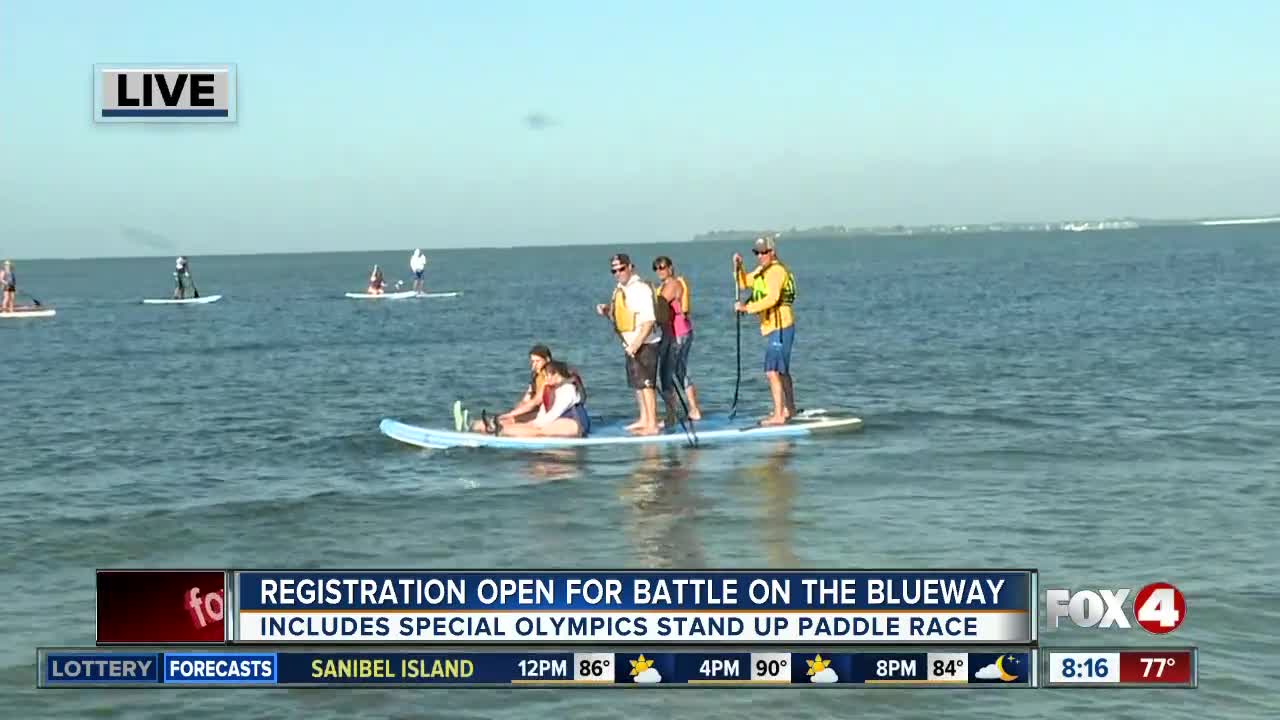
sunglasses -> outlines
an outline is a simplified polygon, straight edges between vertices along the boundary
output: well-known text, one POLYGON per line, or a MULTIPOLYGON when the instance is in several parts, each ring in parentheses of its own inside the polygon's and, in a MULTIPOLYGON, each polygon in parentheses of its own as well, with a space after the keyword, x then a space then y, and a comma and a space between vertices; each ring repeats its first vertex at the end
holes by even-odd
POLYGON ((628 268, 622 267, 618 267, 616 268, 611 268, 611 274, 615 274, 615 275, 622 272, 626 270, 628 268))
POLYGON ((656 271, 668 270, 671 267, 668 265, 658 265, 653 265, 653 270, 656 271))
POLYGON ((773 250, 753 250, 753 253, 757 256, 765 255, 771 253, 773 250))

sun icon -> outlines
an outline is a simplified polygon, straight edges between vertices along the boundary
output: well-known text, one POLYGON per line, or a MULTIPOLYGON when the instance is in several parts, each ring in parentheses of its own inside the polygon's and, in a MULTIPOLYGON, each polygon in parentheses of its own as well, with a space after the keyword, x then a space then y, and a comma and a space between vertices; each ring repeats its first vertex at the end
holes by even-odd
POLYGON ((631 660, 629 661, 632 667, 630 674, 632 677, 638 675, 653 667, 654 661, 650 659, 646 659, 643 654, 636 660, 631 660))
POLYGON ((805 660, 809 667, 806 675, 810 676, 818 674, 825 670, 830 666, 831 662, 830 660, 824 660, 819 653, 813 660, 805 660))

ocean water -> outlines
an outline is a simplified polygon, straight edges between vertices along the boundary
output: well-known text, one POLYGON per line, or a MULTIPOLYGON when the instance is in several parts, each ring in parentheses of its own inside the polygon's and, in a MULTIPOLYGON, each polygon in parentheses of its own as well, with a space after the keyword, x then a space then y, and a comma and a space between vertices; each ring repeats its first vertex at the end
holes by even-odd
MULTIPOLYGON (((1127 232, 793 240, 780 247, 800 283, 794 371, 801 405, 863 416, 863 432, 818 440, 691 449, 609 449, 531 456, 474 451, 426 452, 394 444, 376 431, 381 417, 444 425, 457 396, 477 407, 507 407, 523 389, 528 346, 542 341, 583 370, 594 412, 625 417, 634 410, 615 340, 591 307, 609 297, 609 254, 627 250, 645 270, 654 254, 670 254, 693 285, 696 334, 691 369, 708 410, 729 406, 737 360, 729 256, 748 247, 719 243, 430 252, 428 290, 462 290, 459 298, 390 303, 347 301, 376 261, 407 281, 409 252, 193 258, 199 291, 226 295, 219 304, 197 307, 144 307, 137 300, 169 293, 172 258, 18 262, 21 285, 60 312, 55 319, 0 323, 0 547, 0 693, 11 717, 188 717, 192 709, 265 718, 464 718, 705 716, 924 717, 942 705, 954 719, 1099 713, 1108 718, 1276 718, 1280 551, 1274 520, 1280 509, 1280 228, 1165 228, 1127 232), (723 690, 642 693, 604 690, 35 691, 35 647, 93 643, 93 569, 122 566, 794 568, 1038 567, 1043 586, 1133 586, 1156 580, 1175 582, 1188 597, 1189 617, 1173 638, 1046 630, 1041 643, 1195 644, 1202 649, 1199 690, 1046 690, 1022 692, 723 690)), ((750 319, 742 324, 742 411, 763 414, 768 405, 759 332, 750 319)))

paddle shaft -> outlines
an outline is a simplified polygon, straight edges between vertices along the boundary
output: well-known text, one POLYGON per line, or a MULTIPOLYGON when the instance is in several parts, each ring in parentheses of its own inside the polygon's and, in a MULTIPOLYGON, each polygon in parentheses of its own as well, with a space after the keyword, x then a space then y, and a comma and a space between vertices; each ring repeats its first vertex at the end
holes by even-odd
MULTIPOLYGON (((741 340, 741 327, 742 313, 738 312, 735 306, 736 341, 736 373, 734 393, 728 419, 732 420, 736 415, 738 403, 742 371, 741 340)), ((735 305, 741 300, 741 292, 738 286, 739 268, 735 261, 733 271, 734 301, 735 305)))

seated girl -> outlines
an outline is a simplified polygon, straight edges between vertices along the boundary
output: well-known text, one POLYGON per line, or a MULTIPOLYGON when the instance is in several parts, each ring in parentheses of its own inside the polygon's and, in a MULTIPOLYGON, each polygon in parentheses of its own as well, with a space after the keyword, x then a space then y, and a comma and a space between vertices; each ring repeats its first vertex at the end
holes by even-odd
POLYGON ((493 423, 492 430, 497 434, 514 437, 586 437, 590 429, 590 419, 585 404, 586 395, 581 378, 564 363, 559 361, 552 361, 546 365, 547 382, 544 388, 536 417, 530 422, 505 424, 498 422, 493 423))
POLYGON ((382 294, 384 289, 384 284, 383 273, 379 266, 375 265, 372 272, 367 289, 367 294, 382 294))
MULTIPOLYGON (((551 351, 547 346, 539 344, 531 348, 528 355, 530 374, 528 385, 520 399, 511 410, 498 416, 497 421, 501 423, 526 422, 534 419, 539 409, 547 379, 546 367, 553 359, 551 351)), ((492 418, 487 418, 471 421, 469 412, 460 401, 454 403, 454 413, 456 429, 460 432, 465 428, 478 433, 492 433, 492 418)))

